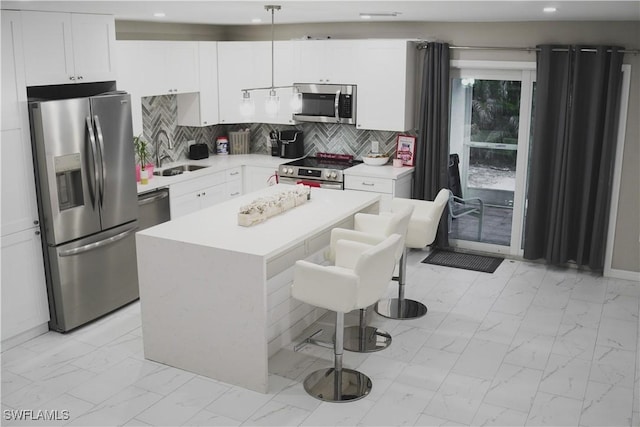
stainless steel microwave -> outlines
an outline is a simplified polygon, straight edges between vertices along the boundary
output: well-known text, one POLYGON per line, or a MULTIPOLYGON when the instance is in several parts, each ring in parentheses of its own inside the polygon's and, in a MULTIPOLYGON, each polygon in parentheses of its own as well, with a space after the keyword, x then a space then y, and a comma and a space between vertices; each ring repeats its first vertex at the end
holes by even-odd
POLYGON ((300 122, 316 122, 327 123, 356 124, 356 85, 323 84, 301 83, 293 84, 302 96, 301 103, 300 112, 293 114, 293 120, 300 122))

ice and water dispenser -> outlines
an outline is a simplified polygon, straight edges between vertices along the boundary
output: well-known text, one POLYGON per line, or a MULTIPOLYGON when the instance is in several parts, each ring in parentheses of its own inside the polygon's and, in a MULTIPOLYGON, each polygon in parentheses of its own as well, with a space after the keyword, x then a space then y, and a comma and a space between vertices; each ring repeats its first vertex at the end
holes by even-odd
POLYGON ((84 206, 82 182, 82 161, 80 153, 75 153, 66 155, 54 157, 54 166, 55 170, 59 209, 62 211, 79 206, 84 206))

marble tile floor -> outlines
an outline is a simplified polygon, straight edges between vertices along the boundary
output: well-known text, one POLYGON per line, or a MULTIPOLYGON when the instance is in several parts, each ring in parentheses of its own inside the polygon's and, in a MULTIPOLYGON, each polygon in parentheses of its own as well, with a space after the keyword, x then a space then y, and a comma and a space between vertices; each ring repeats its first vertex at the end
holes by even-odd
MULTIPOLYGON (((2 425, 33 425, 122 426, 171 425, 232 426, 236 425, 319 426, 329 425, 396 426, 488 425, 619 426, 640 425, 640 396, 639 337, 640 283, 506 259, 493 275, 419 263, 429 252, 410 251, 406 296, 426 302, 430 312, 421 319, 398 321, 371 315, 371 322, 391 332, 394 343, 384 351, 369 354, 345 353, 344 364, 368 374, 374 383, 370 396, 349 404, 324 403, 306 395, 301 382, 309 372, 332 363, 332 351, 311 345, 296 353, 287 347, 270 360, 270 392, 264 395, 143 359, 139 302, 67 335, 47 333, 2 353, 2 425), (69 418, 45 422, 9 420, 7 415, 19 409, 68 411, 69 418)), ((396 284, 390 284, 389 294, 396 293, 396 284)))

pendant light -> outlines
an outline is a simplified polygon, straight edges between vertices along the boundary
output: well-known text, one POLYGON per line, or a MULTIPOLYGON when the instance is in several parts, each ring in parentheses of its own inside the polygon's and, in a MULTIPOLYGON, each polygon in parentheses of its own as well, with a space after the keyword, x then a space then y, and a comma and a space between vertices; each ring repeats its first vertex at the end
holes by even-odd
POLYGON ((275 89, 293 88, 293 92, 290 105, 293 112, 299 112, 301 108, 302 98, 302 94, 298 92, 294 86, 275 86, 275 81, 274 77, 275 73, 274 35, 275 25, 274 20, 275 10, 281 10, 281 5, 265 5, 264 9, 271 12, 271 86, 264 88, 254 88, 242 89, 242 96, 240 110, 241 114, 246 117, 253 115, 255 111, 255 107, 250 92, 258 90, 269 90, 269 94, 265 99, 265 111, 269 116, 273 117, 277 115, 280 109, 280 99, 275 89))
POLYGON ((279 98, 276 93, 274 86, 274 28, 275 30, 274 21, 274 16, 275 10, 281 10, 281 6, 277 5, 266 5, 265 8, 267 11, 271 11, 271 88, 268 97, 266 98, 265 109, 266 113, 270 116, 276 116, 279 110, 280 104, 279 98))

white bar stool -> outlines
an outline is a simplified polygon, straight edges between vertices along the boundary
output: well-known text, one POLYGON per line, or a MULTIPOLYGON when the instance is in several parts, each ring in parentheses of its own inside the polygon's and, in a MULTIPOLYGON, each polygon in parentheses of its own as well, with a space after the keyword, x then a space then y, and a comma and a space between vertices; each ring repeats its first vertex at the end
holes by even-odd
POLYGON ((395 319, 407 319, 423 317, 427 312, 427 307, 421 302, 405 298, 404 291, 406 276, 407 248, 424 248, 435 240, 440 218, 449 199, 449 189, 441 189, 433 201, 427 201, 412 199, 396 198, 392 199, 392 211, 401 211, 410 206, 414 207, 413 212, 409 221, 404 250, 399 264, 399 274, 397 278, 399 286, 398 297, 381 301, 376 304, 375 311, 383 317, 395 319))
MULTIPOLYGON (((410 218, 414 208, 411 205, 393 212, 384 212, 378 215, 359 213, 354 216, 354 230, 336 228, 332 229, 329 250, 326 257, 331 260, 335 261, 335 246, 341 240, 347 240, 370 244, 378 244, 392 234, 398 234, 402 236, 402 244, 399 250, 395 255, 396 262, 400 261, 410 218)), ((392 338, 389 333, 378 328, 366 325, 366 307, 360 309, 359 322, 357 326, 346 327, 344 334, 344 348, 349 351, 358 352, 373 352, 383 350, 391 344, 392 338)))
POLYGON ((294 270, 294 280, 291 288, 293 297, 306 303, 336 312, 336 337, 334 345, 334 366, 316 371, 307 376, 303 384, 306 392, 317 399, 329 402, 338 402, 355 401, 368 395, 372 387, 371 379, 363 373, 342 367, 344 317, 344 313, 373 304, 382 297, 392 276, 396 261, 395 254, 403 248, 402 236, 394 234, 375 246, 357 242, 343 240, 337 243, 335 249, 335 266, 323 266, 304 261, 297 261, 294 270))

